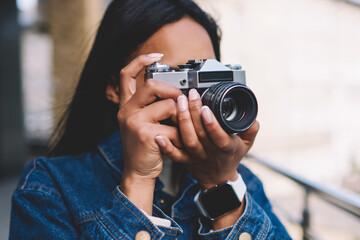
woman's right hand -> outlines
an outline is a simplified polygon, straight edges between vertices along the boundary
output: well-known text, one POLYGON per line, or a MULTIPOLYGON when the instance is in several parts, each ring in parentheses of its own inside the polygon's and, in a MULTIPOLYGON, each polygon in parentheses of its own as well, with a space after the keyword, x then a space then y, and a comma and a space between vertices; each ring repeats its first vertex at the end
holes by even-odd
POLYGON ((152 199, 146 199, 153 197, 153 193, 156 177, 161 173, 163 162, 159 147, 155 140, 156 136, 160 135, 168 137, 172 141, 174 145, 181 146, 180 136, 176 127, 159 124, 160 121, 170 118, 176 120, 176 100, 182 93, 179 89, 162 81, 150 79, 145 82, 140 88, 136 89, 136 78, 142 71, 144 67, 160 60, 162 56, 161 54, 150 54, 148 55, 140 55, 123 68, 120 73, 119 106, 118 118, 122 140, 124 161, 124 169, 122 177, 121 190, 141 209, 150 214, 152 210, 152 199), (148 197, 144 196, 148 193, 148 197))

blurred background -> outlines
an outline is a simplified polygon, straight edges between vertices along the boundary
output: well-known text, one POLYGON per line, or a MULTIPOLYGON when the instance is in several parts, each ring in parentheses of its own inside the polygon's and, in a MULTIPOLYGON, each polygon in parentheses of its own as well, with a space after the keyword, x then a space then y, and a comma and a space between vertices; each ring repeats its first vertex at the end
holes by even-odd
MULTIPOLYGON (((257 0, 196 0, 199 4, 217 20, 222 30, 222 63, 240 63, 246 71, 248 85, 256 94, 259 104, 259 119, 261 128, 250 156, 242 161, 263 181, 265 189, 277 213, 294 239, 331 239, 360 240, 360 51, 360 0, 275 0, 271 1, 257 0)), ((8 239, 11 194, 25 165, 35 156, 45 154, 45 148, 53 128, 71 97, 83 64, 109 0, 1 0, 0 5, 0 228, 0 239, 8 239)))

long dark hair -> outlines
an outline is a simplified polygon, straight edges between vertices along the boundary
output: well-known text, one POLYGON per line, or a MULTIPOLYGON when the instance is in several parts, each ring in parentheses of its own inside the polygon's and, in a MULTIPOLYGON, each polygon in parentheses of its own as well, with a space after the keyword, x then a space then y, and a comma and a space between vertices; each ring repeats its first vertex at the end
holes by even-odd
POLYGON ((214 20, 197 6, 192 0, 113 0, 107 9, 97 32, 95 40, 80 77, 80 79, 72 100, 55 130, 50 145, 49 156, 80 154, 93 148, 118 127, 117 116, 118 106, 106 99, 105 91, 111 75, 117 76, 119 72, 124 66, 130 55, 153 34, 164 25, 177 21, 187 15, 191 17, 205 28, 210 36, 217 59, 220 60, 220 31, 214 20))

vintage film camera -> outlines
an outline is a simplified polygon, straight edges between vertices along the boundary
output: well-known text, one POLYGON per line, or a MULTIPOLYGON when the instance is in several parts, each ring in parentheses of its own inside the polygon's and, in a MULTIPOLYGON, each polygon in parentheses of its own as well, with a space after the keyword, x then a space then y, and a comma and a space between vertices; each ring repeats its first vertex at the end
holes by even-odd
POLYGON ((252 91, 246 86, 245 75, 245 71, 241 69, 241 65, 224 65, 214 59, 204 59, 202 60, 189 60, 185 65, 178 65, 180 70, 171 70, 169 66, 158 62, 151 65, 146 68, 145 79, 153 79, 165 81, 177 87, 187 96, 190 89, 195 88, 200 94, 203 105, 207 105, 213 112, 223 129, 229 133, 238 133, 247 130, 253 124, 256 119, 258 110, 257 101, 252 91))

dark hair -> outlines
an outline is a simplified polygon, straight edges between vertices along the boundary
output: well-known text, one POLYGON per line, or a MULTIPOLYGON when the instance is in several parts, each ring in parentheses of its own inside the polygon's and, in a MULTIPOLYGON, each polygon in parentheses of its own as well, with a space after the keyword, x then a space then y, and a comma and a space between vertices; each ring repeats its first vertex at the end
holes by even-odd
POLYGON ((192 0, 113 0, 108 7, 97 32, 95 40, 80 77, 80 79, 72 100, 59 123, 54 131, 49 151, 50 156, 79 154, 93 148, 118 127, 117 116, 118 106, 107 99, 105 93, 106 87, 112 74, 116 77, 132 53, 153 34, 164 25, 177 21, 187 15, 203 26, 207 31, 211 39, 217 60, 220 60, 220 31, 214 20, 197 6, 192 0))

